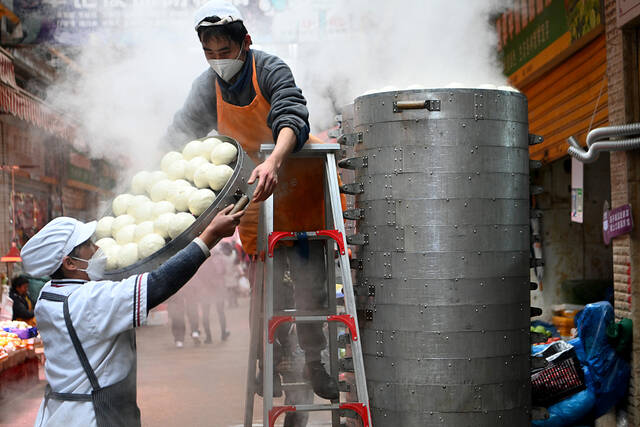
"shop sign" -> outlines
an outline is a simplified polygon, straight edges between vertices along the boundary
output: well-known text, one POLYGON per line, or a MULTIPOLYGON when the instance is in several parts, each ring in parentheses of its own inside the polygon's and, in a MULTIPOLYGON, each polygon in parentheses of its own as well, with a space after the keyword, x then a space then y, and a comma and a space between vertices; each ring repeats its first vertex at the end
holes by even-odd
POLYGON ((640 0, 617 0, 616 4, 617 14, 617 23, 618 27, 622 27, 640 16, 640 0))
POLYGON ((632 232, 633 224, 631 205, 627 204, 611 210, 605 208, 603 215, 603 235, 605 244, 609 244, 613 238, 632 232))
POLYGON ((514 86, 520 87, 544 70, 550 63, 554 63, 566 57, 572 52, 594 38, 603 29, 602 6, 601 0, 515 0, 516 7, 502 14, 496 21, 496 28, 498 36, 498 50, 503 62, 504 72, 514 86))
POLYGON ((76 181, 106 190, 111 190, 115 187, 117 178, 115 169, 105 160, 101 159, 89 159, 88 157, 72 148, 69 154, 68 169, 68 179, 76 181))

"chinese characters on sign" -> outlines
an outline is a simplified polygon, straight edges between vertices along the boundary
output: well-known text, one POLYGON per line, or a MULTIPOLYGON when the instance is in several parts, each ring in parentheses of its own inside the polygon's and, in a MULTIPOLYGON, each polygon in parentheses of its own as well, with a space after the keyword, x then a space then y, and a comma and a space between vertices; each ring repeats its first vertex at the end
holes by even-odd
POLYGON ((632 218, 631 205, 624 205, 611 210, 605 210, 603 214, 603 236, 605 244, 609 244, 613 238, 630 232, 633 228, 633 222, 632 218))
POLYGON ((496 28, 498 39, 498 52, 502 57, 505 75, 509 76, 513 84, 520 83, 552 61, 560 57, 578 42, 584 41, 602 29, 602 9, 600 0, 515 0, 513 9, 506 12, 496 19, 496 28))

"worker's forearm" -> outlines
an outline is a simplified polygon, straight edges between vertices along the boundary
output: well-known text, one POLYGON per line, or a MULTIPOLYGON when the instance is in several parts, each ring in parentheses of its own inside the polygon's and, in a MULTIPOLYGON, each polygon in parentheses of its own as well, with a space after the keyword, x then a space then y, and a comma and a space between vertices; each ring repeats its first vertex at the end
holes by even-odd
POLYGON ((194 275, 202 263, 206 260, 207 256, 201 247, 196 242, 191 242, 190 244, 149 274, 147 281, 147 299, 148 297, 147 311, 148 311, 165 301, 187 283, 190 278, 194 275))
POLYGON ((294 150, 297 140, 294 131, 288 127, 283 127, 278 135, 274 150, 267 160, 273 162, 275 166, 279 169, 288 155, 294 150))

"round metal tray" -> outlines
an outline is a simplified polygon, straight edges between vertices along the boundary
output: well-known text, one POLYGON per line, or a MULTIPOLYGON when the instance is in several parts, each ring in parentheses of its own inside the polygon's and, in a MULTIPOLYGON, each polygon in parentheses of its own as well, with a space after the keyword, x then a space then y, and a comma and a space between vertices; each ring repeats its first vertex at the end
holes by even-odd
MULTIPOLYGON (((206 228, 218 212, 230 204, 235 203, 244 195, 248 196, 250 200, 255 189, 256 183, 248 186, 247 182, 256 165, 237 142, 232 138, 218 135, 217 138, 235 145, 238 150, 237 157, 233 165, 234 172, 224 187, 217 193, 214 201, 196 220, 190 227, 178 236, 170 241, 162 248, 151 255, 125 268, 105 271, 104 280, 121 280, 136 274, 140 274, 154 270, 171 257, 186 246, 206 228)), ((209 137, 200 139, 201 141, 209 137)))

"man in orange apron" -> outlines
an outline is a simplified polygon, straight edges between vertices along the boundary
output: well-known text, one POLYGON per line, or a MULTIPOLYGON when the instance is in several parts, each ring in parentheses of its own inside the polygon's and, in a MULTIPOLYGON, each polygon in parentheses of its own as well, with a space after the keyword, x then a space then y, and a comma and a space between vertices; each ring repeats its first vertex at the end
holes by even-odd
MULTIPOLYGON (((178 148, 190 140, 206 136, 213 129, 238 141, 257 166, 250 177, 249 183, 258 182, 252 202, 245 214, 238 229, 244 250, 251 255, 257 255, 256 243, 260 203, 274 193, 274 229, 280 231, 306 231, 324 228, 324 200, 322 159, 298 159, 295 163, 285 161, 288 155, 302 148, 307 141, 314 143, 323 142, 309 134, 308 112, 305 99, 295 82, 289 67, 279 57, 249 48, 252 41, 244 25, 239 10, 229 2, 213 1, 204 5, 196 12, 194 24, 210 68, 196 79, 182 109, 176 113, 165 137, 166 144, 178 148), (275 142, 275 150, 263 161, 259 155, 260 145, 275 142)), ((324 256, 315 244, 321 242, 309 242, 301 248, 280 248, 280 259, 287 259, 301 271, 313 272, 313 279, 297 280, 295 286, 296 308, 308 310, 319 309, 327 305, 325 266, 318 268, 318 256, 324 256)), ((327 399, 338 398, 337 383, 327 373, 320 360, 320 353, 327 346, 321 324, 297 324, 301 346, 306 353, 305 375, 310 381, 316 394, 327 399)))

